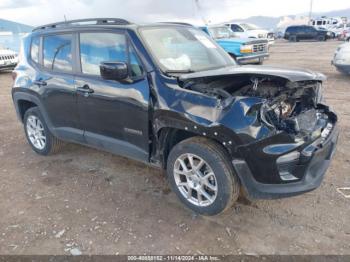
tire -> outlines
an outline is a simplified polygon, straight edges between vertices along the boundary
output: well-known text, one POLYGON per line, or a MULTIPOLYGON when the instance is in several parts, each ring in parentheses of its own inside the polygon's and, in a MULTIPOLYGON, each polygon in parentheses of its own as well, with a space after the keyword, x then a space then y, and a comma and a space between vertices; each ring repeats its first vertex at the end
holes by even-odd
POLYGON ((289 41, 292 42, 297 42, 297 37, 295 36, 289 36, 289 41))
POLYGON ((24 118, 24 129, 27 140, 29 144, 35 152, 39 154, 44 156, 49 155, 56 153, 60 149, 63 144, 63 142, 52 135, 47 126, 43 117, 42 116, 38 107, 33 107, 28 109, 25 113, 24 118))
POLYGON ((259 58, 259 61, 254 64, 259 65, 263 65, 264 61, 264 59, 263 58, 259 58))
POLYGON ((318 39, 318 41, 326 41, 326 37, 324 36, 319 36, 318 39))
POLYGON ((235 173, 228 157, 222 146, 213 141, 200 137, 193 137, 185 140, 176 145, 170 152, 167 162, 167 176, 172 189, 181 201, 189 208, 195 212, 200 214, 209 216, 216 215, 225 211, 235 203, 238 198, 240 190, 240 185, 238 177, 235 173), (190 165, 190 158, 192 158, 193 166, 190 165), (200 161, 203 165, 198 169, 200 161), (183 168, 184 164, 188 172, 183 168))

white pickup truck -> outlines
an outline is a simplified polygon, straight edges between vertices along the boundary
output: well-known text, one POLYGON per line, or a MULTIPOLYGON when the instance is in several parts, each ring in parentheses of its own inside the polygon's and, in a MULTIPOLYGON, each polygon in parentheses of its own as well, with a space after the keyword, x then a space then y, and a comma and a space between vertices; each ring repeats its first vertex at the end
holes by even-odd
POLYGON ((0 70, 4 70, 11 69, 11 70, 15 68, 18 62, 18 57, 17 53, 13 51, 8 49, 4 49, 0 48, 0 70))
POLYGON ((269 30, 262 29, 256 26, 256 25, 245 23, 226 23, 226 27, 227 26, 234 32, 237 37, 242 38, 252 38, 263 39, 267 39, 269 44, 273 44, 275 39, 274 40, 274 35, 273 33, 268 31, 269 30))

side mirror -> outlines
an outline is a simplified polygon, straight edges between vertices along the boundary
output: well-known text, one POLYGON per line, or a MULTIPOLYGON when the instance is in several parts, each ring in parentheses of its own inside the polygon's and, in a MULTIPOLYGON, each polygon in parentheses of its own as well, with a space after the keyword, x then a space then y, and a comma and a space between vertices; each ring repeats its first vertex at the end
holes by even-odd
POLYGON ((110 80, 115 80, 119 81, 127 79, 129 74, 127 64, 123 62, 102 62, 100 65, 100 73, 103 79, 110 80))

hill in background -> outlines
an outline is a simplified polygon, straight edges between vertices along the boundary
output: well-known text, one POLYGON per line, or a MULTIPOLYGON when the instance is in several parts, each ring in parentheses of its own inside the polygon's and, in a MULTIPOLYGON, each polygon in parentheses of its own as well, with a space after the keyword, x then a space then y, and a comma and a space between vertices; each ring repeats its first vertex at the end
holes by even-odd
MULTIPOLYGON (((293 20, 294 19, 304 18, 303 21, 307 16, 308 18, 308 14, 301 14, 297 16, 293 15, 276 17, 260 16, 255 16, 249 17, 245 19, 234 19, 231 21, 236 22, 243 22, 255 24, 262 28, 271 29, 275 29, 279 23, 283 20, 289 19, 293 20)), ((323 16, 330 17, 346 17, 350 18, 350 8, 346 9, 340 10, 338 10, 327 12, 317 13, 313 13, 312 17, 315 18, 323 16)))

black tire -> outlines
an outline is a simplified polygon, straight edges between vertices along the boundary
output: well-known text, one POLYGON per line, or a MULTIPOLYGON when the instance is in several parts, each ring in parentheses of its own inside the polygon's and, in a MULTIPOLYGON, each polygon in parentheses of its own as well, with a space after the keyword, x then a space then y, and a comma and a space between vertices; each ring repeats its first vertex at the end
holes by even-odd
POLYGON ((52 135, 52 134, 49 130, 43 117, 42 116, 38 107, 32 107, 27 110, 24 115, 24 119, 23 121, 24 125, 24 129, 27 140, 29 144, 35 152, 41 155, 50 155, 55 153, 60 150, 60 149, 63 144, 63 142, 52 135), (43 134, 46 138, 45 146, 41 149, 38 148, 34 145, 29 137, 27 126, 28 118, 30 117, 33 116, 39 119, 42 124, 43 128, 43 134))
POLYGON ((318 39, 318 41, 326 41, 326 37, 324 36, 319 36, 318 39))
POLYGON ((254 63, 257 65, 263 65, 264 61, 264 59, 263 58, 259 58, 258 62, 254 63))
POLYGON ((289 37, 289 41, 292 42, 297 42, 297 37, 294 35, 290 36, 289 37))
MULTIPOLYGON (((218 143, 202 137, 193 137, 185 140, 176 145, 170 152, 167 162, 167 174, 169 182, 173 190, 181 201, 189 208, 195 212, 200 214, 209 216, 216 215, 225 211, 233 205, 237 201, 240 191, 240 183, 238 178, 234 171, 231 163, 224 148, 218 143), (176 183, 174 169, 177 158, 185 154, 193 154, 200 157, 209 165, 213 172, 216 180, 217 192, 215 200, 210 205, 202 206, 195 205, 188 200, 180 191, 176 183)), ((199 194, 197 190, 196 195, 199 194)))

